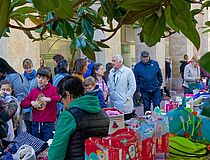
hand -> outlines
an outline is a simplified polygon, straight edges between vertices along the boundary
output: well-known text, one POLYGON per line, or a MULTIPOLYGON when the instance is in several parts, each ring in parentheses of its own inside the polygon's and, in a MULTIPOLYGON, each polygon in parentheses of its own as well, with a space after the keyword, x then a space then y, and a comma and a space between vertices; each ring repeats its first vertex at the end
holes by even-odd
POLYGON ((52 100, 49 98, 45 97, 41 97, 39 100, 42 102, 50 102, 52 100))
POLYGON ((0 96, 4 96, 4 91, 0 91, 0 96))
POLYGON ((38 102, 36 101, 32 101, 31 104, 34 108, 38 108, 39 106, 38 102))

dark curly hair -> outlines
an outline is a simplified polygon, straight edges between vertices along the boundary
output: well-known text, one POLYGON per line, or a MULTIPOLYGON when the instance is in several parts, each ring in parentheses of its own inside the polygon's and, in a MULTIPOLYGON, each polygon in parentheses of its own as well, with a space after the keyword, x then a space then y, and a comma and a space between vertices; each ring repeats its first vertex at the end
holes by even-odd
POLYGON ((68 63, 67 60, 63 59, 64 60, 60 60, 57 64, 57 67, 58 73, 67 73, 68 71, 67 72, 68 67, 68 63))
POLYGON ((68 91, 72 97, 73 98, 77 98, 83 96, 85 95, 83 94, 85 94, 83 85, 82 80, 76 77, 72 76, 66 76, 65 78, 61 79, 61 80, 58 84, 57 91, 62 97, 66 97, 66 93, 64 92, 68 91))

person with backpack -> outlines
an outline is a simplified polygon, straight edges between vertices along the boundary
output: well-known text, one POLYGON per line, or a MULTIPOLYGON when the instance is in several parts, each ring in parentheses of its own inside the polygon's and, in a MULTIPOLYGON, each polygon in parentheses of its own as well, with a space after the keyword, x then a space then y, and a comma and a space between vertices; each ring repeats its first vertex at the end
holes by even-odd
POLYGON ((55 133, 54 138, 53 136, 53 141, 48 151, 48 160, 61 160, 65 159, 78 160, 85 160, 85 140, 91 137, 98 137, 102 138, 108 135, 109 122, 109 118, 105 112, 101 109, 98 98, 96 96, 86 95, 84 96, 85 91, 83 85, 82 80, 77 77, 72 76, 68 76, 60 81, 58 85, 58 91, 61 98, 60 98, 64 105, 65 110, 62 113, 58 120, 58 126, 55 133))
MULTIPOLYGON (((59 82, 62 80, 60 79, 66 78, 64 77, 69 76, 68 71, 68 62, 64 59, 62 60, 60 60, 57 64, 56 69, 57 67, 57 74, 54 76, 53 81, 53 86, 57 87, 59 82)), ((57 117, 60 115, 63 109, 63 104, 60 102, 58 102, 57 105, 57 117)))

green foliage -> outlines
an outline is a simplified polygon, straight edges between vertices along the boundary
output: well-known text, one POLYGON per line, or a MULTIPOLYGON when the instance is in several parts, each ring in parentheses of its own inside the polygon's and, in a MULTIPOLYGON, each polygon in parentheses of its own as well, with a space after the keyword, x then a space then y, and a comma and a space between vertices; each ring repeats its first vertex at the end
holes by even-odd
MULTIPOLYGON (((171 10, 170 8, 171 13, 171 17, 174 25, 192 42, 195 46, 198 50, 200 46, 200 38, 198 32, 195 27, 194 23, 192 21, 192 16, 190 11, 190 7, 188 3, 184 0, 173 0, 171 6, 170 4, 171 10)), ((173 27, 175 26, 170 26, 173 27)), ((173 29, 175 29, 174 27, 173 29)))
MULTIPOLYGON (((95 58, 95 52, 100 52, 102 48, 109 48, 104 42, 110 39, 120 28, 123 24, 131 25, 136 29, 142 29, 138 35, 142 42, 145 42, 149 47, 153 46, 160 41, 164 37, 166 32, 170 35, 173 32, 182 32, 199 50, 200 44, 200 38, 196 28, 196 23, 195 16, 203 11, 203 9, 210 6, 210 0, 199 2, 200 3, 204 3, 198 8, 191 10, 192 3, 196 3, 196 1, 179 0, 98 0, 20 0, 0 0, 0 37, 9 35, 10 28, 20 29, 31 39, 34 41, 44 40, 55 35, 59 38, 71 39, 70 50, 73 52, 80 49, 85 55, 94 60, 95 58), (96 29, 97 29, 103 32, 110 32, 111 36, 104 39, 94 40, 94 34, 96 29), (34 27, 25 26, 25 20, 30 20, 34 25, 34 27), (117 20, 117 26, 113 25, 113 20, 117 20), (16 24, 15 26, 14 23, 10 24, 10 20, 14 20, 16 24), (93 7, 97 1, 97 7, 93 7), (105 25, 105 19, 109 25, 105 25), (34 30, 39 36, 33 33, 34 30)), ((203 32, 209 32, 210 23, 206 21, 206 30, 203 32)))
POLYGON ((7 26, 8 20, 9 20, 8 13, 9 13, 10 1, 8 0, 1 0, 0 3, 0 22, 1 20, 0 25, 0 37, 3 35, 4 31, 4 30, 7 26))
POLYGON ((164 32, 165 25, 166 25, 165 17, 163 14, 160 18, 157 14, 155 14, 151 16, 146 19, 144 25, 142 29, 143 41, 150 47, 154 45, 158 42, 160 41, 161 36, 163 36, 164 32))
POLYGON ((203 68, 205 68, 203 69, 210 73, 210 62, 209 64, 210 60, 210 52, 207 52, 204 56, 203 55, 199 61, 200 66, 203 68))

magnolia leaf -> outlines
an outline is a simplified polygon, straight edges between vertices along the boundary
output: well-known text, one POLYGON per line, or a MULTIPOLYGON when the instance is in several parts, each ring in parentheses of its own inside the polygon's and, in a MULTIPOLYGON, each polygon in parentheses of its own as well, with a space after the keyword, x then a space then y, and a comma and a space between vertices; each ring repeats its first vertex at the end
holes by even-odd
POLYGON ((42 21, 36 17, 32 15, 29 15, 28 17, 34 24, 38 25, 42 23, 42 21))
POLYGON ((206 21, 208 22, 205 22, 205 25, 210 26, 210 21, 206 21))
POLYGON ((27 0, 13 0, 11 3, 10 8, 12 8, 24 5, 27 3, 27 0))
POLYGON ((173 0, 170 6, 171 6, 171 14, 174 25, 178 27, 183 34, 192 42, 197 49, 199 49, 200 45, 200 39, 199 34, 195 27, 194 23, 192 21, 192 16, 190 11, 190 7, 188 3, 184 0, 173 0))
POLYGON ((57 1, 59 7, 54 9, 56 14, 57 15, 62 18, 66 19, 74 17, 73 16, 73 6, 72 8, 71 4, 69 0, 59 0, 61 1, 57 1))
POLYGON ((132 24, 136 22, 137 20, 142 19, 142 18, 153 14, 158 10, 160 9, 160 5, 155 5, 157 6, 153 6, 150 8, 145 10, 139 11, 130 11, 128 12, 123 20, 123 24, 132 24))
POLYGON ((99 41, 95 41, 98 45, 99 47, 104 48, 111 48, 106 44, 104 43, 99 41))
POLYGON ((7 25, 9 18, 8 20, 9 9, 11 1, 9 0, 1 0, 0 3, 0 39, 2 35, 4 31, 4 30, 7 25))
POLYGON ((41 12, 46 14, 51 11, 52 11, 59 6, 59 1, 55 0, 32 0, 33 3, 35 7, 36 8, 41 12))
POLYGON ((25 6, 20 8, 19 8, 14 11, 10 13, 10 17, 21 15, 24 15, 30 13, 35 13, 38 11, 36 9, 32 7, 25 6))
POLYGON ((167 7, 165 11, 165 15, 167 24, 171 27, 174 31, 179 32, 179 28, 173 23, 171 12, 171 6, 170 5, 168 6, 167 7))
POLYGON ((145 21, 145 23, 142 30, 143 38, 145 43, 150 47, 154 45, 158 42, 159 42, 164 33, 164 29, 166 24, 164 13, 160 18, 157 14, 153 14, 152 16, 147 18, 145 21))
POLYGON ((152 8, 156 6, 160 6, 163 1, 164 0, 127 0, 122 3, 120 3, 120 7, 121 6, 131 11, 144 11, 148 9, 152 8))
POLYGON ((210 29, 208 29, 204 31, 201 33, 206 33, 210 32, 210 29))
POLYGON ((84 34, 88 39, 92 39, 94 34, 94 29, 92 25, 88 19, 87 18, 83 18, 81 22, 81 24, 82 30, 84 34))
POLYGON ((96 42, 88 40, 89 39, 86 39, 86 43, 89 45, 92 50, 98 52, 102 50, 98 47, 98 46, 96 42))
POLYGON ((95 53, 94 52, 89 45, 88 43, 84 49, 81 49, 84 54, 90 59, 94 61, 96 60, 95 53))
POLYGON ((210 1, 208 0, 206 1, 202 4, 201 9, 204 9, 206 7, 210 7, 210 1))
POLYGON ((198 14, 203 10, 200 9, 195 9, 191 11, 192 16, 194 16, 198 14))
POLYGON ((209 64, 210 60, 209 62, 210 58, 210 52, 208 52, 204 55, 203 55, 199 61, 200 66, 209 73, 210 73, 210 62, 209 64))

